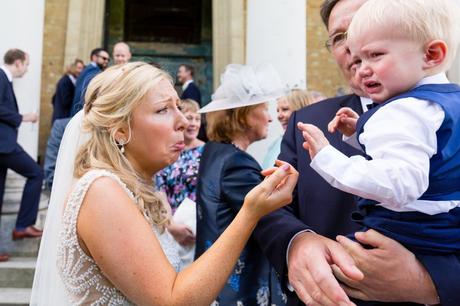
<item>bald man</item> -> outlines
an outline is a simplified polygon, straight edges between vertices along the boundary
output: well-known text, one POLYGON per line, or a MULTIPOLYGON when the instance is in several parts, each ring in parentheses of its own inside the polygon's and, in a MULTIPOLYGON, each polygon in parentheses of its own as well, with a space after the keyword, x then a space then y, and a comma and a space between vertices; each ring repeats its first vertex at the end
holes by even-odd
POLYGON ((113 52, 114 65, 128 63, 131 58, 132 54, 131 54, 129 45, 123 42, 119 42, 114 45, 113 52))

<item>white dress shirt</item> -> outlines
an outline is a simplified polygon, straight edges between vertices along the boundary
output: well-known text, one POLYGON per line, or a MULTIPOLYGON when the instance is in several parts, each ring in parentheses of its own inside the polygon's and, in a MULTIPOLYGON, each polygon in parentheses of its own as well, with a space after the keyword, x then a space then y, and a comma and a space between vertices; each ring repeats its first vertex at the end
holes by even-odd
POLYGON ((0 68, 0 69, 4 71, 6 75, 8 80, 10 81, 8 82, 12 82, 13 80, 13 76, 12 74, 6 66, 2 65, 0 68))
MULTIPOLYGON (((460 201, 434 201, 416 200, 427 190, 429 183, 430 158, 437 153, 437 144, 436 131, 440 128, 445 116, 444 112, 438 104, 424 100, 412 98, 403 98, 381 107, 365 124, 363 133, 359 135, 359 140, 366 148, 366 152, 373 160, 367 160, 361 156, 348 157, 331 146, 327 146, 319 152, 311 162, 311 167, 333 186, 343 191, 379 202, 381 206, 391 210, 400 212, 409 211, 416 211, 432 215, 448 211, 460 205, 460 201)), ((421 80, 415 87, 425 84, 440 84, 449 82, 445 74, 441 73, 436 75, 427 77, 421 80)))
POLYGON ((182 90, 185 91, 189 85, 189 84, 193 82, 193 78, 192 80, 188 80, 185 82, 184 83, 182 86, 182 90))
POLYGON ((72 74, 68 73, 67 75, 69 79, 70 79, 74 86, 76 85, 76 79, 72 74))

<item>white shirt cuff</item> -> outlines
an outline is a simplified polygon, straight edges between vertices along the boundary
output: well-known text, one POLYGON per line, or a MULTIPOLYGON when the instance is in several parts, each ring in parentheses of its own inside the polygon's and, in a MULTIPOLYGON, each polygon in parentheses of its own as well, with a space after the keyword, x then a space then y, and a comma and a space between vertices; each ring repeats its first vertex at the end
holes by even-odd
MULTIPOLYGON (((288 267, 288 261, 289 263, 288 257, 290 248, 292 243, 296 237, 303 233, 308 232, 315 233, 314 231, 308 229, 301 231, 295 234, 291 239, 288 245, 286 253, 286 263, 288 267)), ((293 292, 295 291, 291 284, 287 281, 287 283, 286 287, 287 287, 289 291, 293 292)))

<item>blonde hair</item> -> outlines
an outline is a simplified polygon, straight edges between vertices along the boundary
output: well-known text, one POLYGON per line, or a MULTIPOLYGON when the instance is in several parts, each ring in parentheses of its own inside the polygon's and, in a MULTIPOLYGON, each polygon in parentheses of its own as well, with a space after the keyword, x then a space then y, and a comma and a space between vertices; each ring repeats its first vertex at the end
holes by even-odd
POLYGON ((121 152, 115 139, 116 132, 122 127, 130 129, 133 110, 142 103, 144 96, 161 80, 165 79, 172 83, 171 77, 167 73, 148 64, 139 62, 133 62, 122 65, 116 65, 97 75, 89 84, 85 97, 83 129, 91 134, 90 140, 81 148, 75 162, 74 175, 78 178, 91 169, 106 169, 116 174, 134 194, 139 209, 151 224, 159 225, 161 229, 168 221, 167 212, 161 199, 154 190, 152 181, 147 181, 134 169, 129 161, 121 152))
POLYGON ((292 111, 296 111, 304 107, 312 104, 320 100, 322 95, 319 93, 301 89, 292 89, 290 93, 286 96, 286 99, 288 103, 290 108, 292 111))
POLYGON ((446 59, 440 68, 446 70, 451 66, 456 54, 460 37, 460 8, 454 1, 450 0, 369 0, 364 3, 354 16, 348 30, 348 39, 352 41, 356 36, 361 35, 370 28, 386 28, 391 27, 395 28, 391 35, 398 37, 406 37, 415 42, 419 42, 423 45, 431 41, 439 39, 444 41, 448 47, 446 59))
POLYGON ((214 141, 219 142, 230 143, 238 135, 246 132, 246 130, 250 127, 248 123, 248 117, 251 111, 261 105, 259 104, 256 105, 248 106, 225 110, 212 112, 206 114, 207 132, 208 139, 214 141))
POLYGON ((198 111, 200 108, 199 104, 195 101, 191 99, 183 99, 185 100, 181 100, 181 109, 182 113, 190 112, 194 113, 198 113, 198 111))

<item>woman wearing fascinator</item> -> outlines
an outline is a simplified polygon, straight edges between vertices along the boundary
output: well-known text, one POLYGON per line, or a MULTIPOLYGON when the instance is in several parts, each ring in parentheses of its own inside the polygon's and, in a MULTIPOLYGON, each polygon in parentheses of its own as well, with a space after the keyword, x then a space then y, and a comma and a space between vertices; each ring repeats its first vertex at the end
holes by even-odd
POLYGON ((179 110, 179 98, 174 90, 170 76, 165 72, 145 63, 135 62, 129 64, 113 66, 95 77, 89 85, 85 98, 85 107, 70 122, 66 129, 59 152, 48 214, 39 253, 30 304, 45 306, 80 305, 208 305, 212 303, 225 284, 257 222, 262 216, 290 202, 292 192, 297 180, 297 172, 285 162, 270 176, 241 199, 241 209, 233 221, 209 250, 180 273, 180 260, 171 237, 165 231, 169 218, 158 194, 153 191, 152 178, 154 174, 177 159, 184 147, 184 131, 188 122, 179 110))
MULTIPOLYGON (((275 100, 284 94, 283 86, 275 70, 269 65, 255 67, 232 64, 227 67, 221 78, 221 84, 212 97, 212 101, 199 111, 206 114, 208 137, 210 141, 205 145, 200 164, 197 188, 197 219, 196 258, 217 244, 223 233, 231 224, 243 208, 242 203, 246 194, 263 180, 260 165, 246 150, 251 143, 267 137, 268 125, 272 120, 268 112, 268 102, 275 100)), ((277 279, 259 245, 251 238, 244 248, 233 271, 224 288, 216 299, 215 305, 285 305, 285 299, 277 279)))

